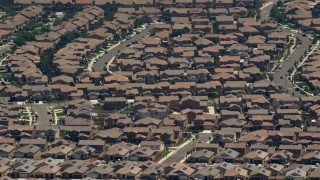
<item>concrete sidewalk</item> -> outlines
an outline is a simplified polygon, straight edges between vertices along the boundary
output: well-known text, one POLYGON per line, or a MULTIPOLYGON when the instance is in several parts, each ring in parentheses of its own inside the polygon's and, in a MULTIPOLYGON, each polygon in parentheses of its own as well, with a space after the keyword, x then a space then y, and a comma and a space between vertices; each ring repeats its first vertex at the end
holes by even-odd
POLYGON ((112 63, 116 58, 116 56, 113 56, 110 60, 110 62, 109 60, 106 66, 106 69, 108 73, 113 74, 114 74, 109 68, 112 63))
POLYGON ((267 7, 275 3, 273 2, 268 2, 268 3, 261 5, 263 6, 259 9, 262 10, 267 7))

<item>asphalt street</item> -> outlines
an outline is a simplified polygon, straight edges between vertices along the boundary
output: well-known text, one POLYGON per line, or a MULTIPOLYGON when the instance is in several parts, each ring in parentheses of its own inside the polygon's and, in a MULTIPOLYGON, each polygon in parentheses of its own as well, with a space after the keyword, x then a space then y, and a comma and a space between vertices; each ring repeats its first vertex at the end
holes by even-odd
MULTIPOLYGON (((289 60, 281 62, 282 66, 278 71, 274 73, 274 80, 273 80, 276 85, 277 86, 281 86, 289 91, 287 92, 297 97, 301 97, 302 95, 300 92, 296 91, 295 90, 291 83, 289 83, 289 82, 286 75, 289 75, 288 70, 293 67, 294 67, 294 63, 300 60, 304 54, 306 52, 309 50, 309 46, 313 43, 312 42, 308 37, 304 37, 301 33, 293 33, 295 37, 297 37, 301 40, 301 44, 293 51, 289 60)), ((290 30, 286 29, 287 32, 288 30, 291 34, 292 33, 290 30)))
MULTIPOLYGON (((48 109, 46 108, 58 106, 58 104, 32 104, 32 110, 36 113, 38 114, 38 121, 36 122, 36 126, 41 127, 49 126, 50 119, 52 119, 51 114, 49 116, 48 111, 48 109)), ((27 104, 26 107, 31 107, 31 105, 29 104, 27 104)))
POLYGON ((260 9, 261 10, 260 15, 261 15, 261 19, 259 20, 263 21, 266 21, 270 19, 269 15, 270 13, 271 8, 272 8, 277 1, 278 0, 272 0, 268 1, 268 4, 267 4, 260 9))
POLYGON ((195 144, 200 142, 203 143, 207 142, 209 139, 209 137, 212 137, 212 133, 209 134, 199 134, 199 138, 193 141, 191 141, 186 145, 180 149, 177 150, 173 155, 169 157, 164 161, 161 163, 168 163, 179 162, 185 158, 187 154, 187 152, 192 150, 195 144))
POLYGON ((115 56, 121 51, 125 49, 128 44, 138 41, 142 38, 147 36, 149 31, 152 29, 152 25, 150 25, 140 33, 138 33, 132 37, 129 38, 131 39, 126 40, 111 50, 102 57, 98 59, 96 63, 94 63, 93 70, 93 71, 98 72, 104 72, 105 70, 106 63, 110 61, 111 58, 115 56))
MULTIPOLYGON (((274 73, 274 83, 278 86, 280 85, 285 88, 288 89, 289 94, 290 93, 294 92, 294 95, 294 96, 298 97, 302 96, 299 92, 295 92, 294 91, 293 87, 288 81, 286 75, 287 74, 289 69, 293 67, 295 62, 300 60, 300 59, 304 54, 305 51, 308 51, 310 44, 311 46, 311 40, 307 37, 303 37, 302 33, 294 33, 293 32, 294 36, 299 38, 301 41, 301 43, 298 48, 295 49, 292 53, 290 58, 282 63, 282 67, 278 71, 274 73)), ((185 158, 187 154, 187 152, 193 149, 193 145, 199 142, 204 143, 208 141, 211 134, 201 134, 200 137, 193 142, 192 141, 185 146, 180 149, 174 154, 165 160, 163 163, 168 163, 179 162, 185 158)), ((268 20, 269 18, 270 11, 273 5, 276 1, 276 0, 271 1, 273 2, 265 6, 261 10, 261 20, 268 20)), ((288 32, 292 33, 290 29, 284 29, 284 31, 288 31, 288 32)))
POLYGON ((48 126, 49 124, 49 120, 53 118, 49 115, 48 116, 48 112, 47 108, 50 106, 42 105, 33 105, 32 108, 38 115, 39 118, 38 119, 37 126, 48 126))
MULTIPOLYGON (((274 77, 273 81, 277 87, 281 86, 287 90, 288 90, 288 93, 292 94, 297 97, 301 97, 303 95, 299 92, 294 90, 293 86, 289 83, 286 75, 288 75, 288 71, 289 69, 294 67, 294 62, 299 61, 304 54, 304 52, 308 51, 309 47, 312 43, 312 41, 307 37, 305 37, 300 33, 293 32, 289 29, 284 29, 282 30, 293 34, 295 38, 297 37, 301 40, 301 44, 292 52, 291 56, 288 60, 281 63, 282 65, 277 72, 274 73, 274 77)), ((271 0, 268 5, 264 6, 261 10, 261 21, 268 20, 270 19, 269 14, 270 16, 270 11, 273 6, 277 1, 278 0, 271 0)))

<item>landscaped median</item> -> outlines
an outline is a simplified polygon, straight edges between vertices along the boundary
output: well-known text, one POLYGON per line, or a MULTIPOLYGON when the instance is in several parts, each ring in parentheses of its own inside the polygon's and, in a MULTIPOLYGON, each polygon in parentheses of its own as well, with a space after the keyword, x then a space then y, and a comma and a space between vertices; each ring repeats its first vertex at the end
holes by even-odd
POLYGON ((55 125, 60 124, 62 124, 64 122, 65 118, 66 114, 65 116, 65 112, 63 108, 64 107, 56 106, 58 107, 54 107, 48 108, 48 112, 51 112, 52 121, 51 123, 55 125))
POLYGON ((21 115, 19 119, 20 122, 24 125, 30 125, 34 124, 35 120, 36 122, 36 117, 34 111, 30 108, 32 107, 24 107, 21 115))

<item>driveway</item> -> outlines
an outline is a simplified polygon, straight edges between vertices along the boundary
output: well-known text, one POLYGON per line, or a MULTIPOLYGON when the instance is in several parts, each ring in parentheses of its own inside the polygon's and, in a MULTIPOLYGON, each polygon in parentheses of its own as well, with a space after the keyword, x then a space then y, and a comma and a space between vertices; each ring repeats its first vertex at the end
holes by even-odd
POLYGON ((96 63, 94 63, 93 70, 93 71, 98 72, 104 72, 105 70, 106 63, 110 61, 114 56, 118 55, 119 51, 121 51, 125 49, 128 44, 138 41, 142 38, 147 36, 149 31, 152 29, 152 25, 150 25, 140 33, 137 34, 132 37, 129 38, 131 39, 126 40, 111 50, 102 57, 98 59, 96 63))

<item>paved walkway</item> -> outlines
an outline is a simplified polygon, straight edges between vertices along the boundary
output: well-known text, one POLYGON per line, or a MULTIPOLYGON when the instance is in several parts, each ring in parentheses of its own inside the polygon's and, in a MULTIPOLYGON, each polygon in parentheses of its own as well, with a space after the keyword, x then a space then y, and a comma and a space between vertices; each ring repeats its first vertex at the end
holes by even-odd
POLYGON ((259 9, 262 10, 267 7, 275 3, 273 2, 268 2, 264 4, 263 4, 261 8, 259 9))
POLYGON ((54 125, 58 124, 59 119, 61 116, 58 117, 57 113, 59 113, 63 112, 63 109, 53 109, 53 115, 52 113, 53 119, 52 125, 53 123, 54 125))
POLYGON ((116 58, 116 56, 113 56, 110 60, 110 62, 109 60, 106 66, 106 69, 108 73, 112 74, 114 73, 110 70, 110 66, 116 58))
POLYGON ((30 107, 25 107, 26 110, 28 114, 29 118, 29 125, 32 125, 33 119, 32 112, 30 107))

